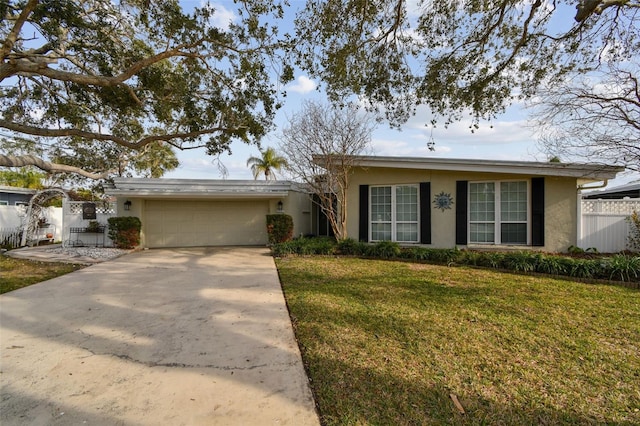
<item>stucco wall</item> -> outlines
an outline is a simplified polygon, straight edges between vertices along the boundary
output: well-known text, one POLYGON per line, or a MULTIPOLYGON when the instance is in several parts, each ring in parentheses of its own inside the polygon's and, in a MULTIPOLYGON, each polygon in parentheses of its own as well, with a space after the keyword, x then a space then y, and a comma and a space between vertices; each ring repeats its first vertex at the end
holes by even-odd
MULTIPOLYGON (((451 248, 455 246, 455 207, 458 202, 467 202, 467 200, 458 200, 456 196, 456 181, 461 180, 473 181, 494 180, 529 180, 534 176, 505 174, 417 170, 407 169, 369 168, 367 169, 355 169, 350 179, 347 232, 350 238, 358 239, 359 203, 359 185, 406 184, 416 184, 423 182, 431 182, 431 228, 432 244, 428 247, 441 248, 451 248), (432 202, 433 196, 442 192, 449 193, 455 202, 451 209, 443 211, 434 207, 432 202)), ((566 251, 570 245, 575 245, 577 240, 577 190, 575 178, 565 178, 545 177, 545 247, 535 247, 536 250, 552 251, 566 251)), ((511 246, 522 249, 529 246, 511 246)))
MULTIPOLYGON (((297 237, 311 233, 311 214, 312 208, 309 194, 302 192, 290 191, 287 197, 283 198, 283 213, 291 215, 293 219, 294 227, 293 236, 297 237)), ((278 200, 272 200, 271 213, 275 213, 277 210, 277 204, 278 200)))
MULTIPOLYGON (((304 235, 309 233, 311 228, 311 207, 308 194, 302 192, 290 191, 286 197, 268 200, 268 213, 273 214, 278 213, 278 201, 283 201, 283 213, 291 215, 294 223, 294 236, 304 235)), ((147 235, 147 231, 145 223, 146 211, 146 204, 144 199, 132 197, 118 197, 118 211, 120 216, 135 216, 140 218, 142 222, 141 239, 141 246, 144 247, 148 246, 147 235), (129 211, 124 210, 124 202, 127 200, 131 201, 131 206, 129 211)), ((265 199, 256 199, 255 204, 264 205, 265 199)), ((266 230, 266 215, 263 222, 266 230)), ((224 200, 219 200, 219 202, 224 202, 224 200)))

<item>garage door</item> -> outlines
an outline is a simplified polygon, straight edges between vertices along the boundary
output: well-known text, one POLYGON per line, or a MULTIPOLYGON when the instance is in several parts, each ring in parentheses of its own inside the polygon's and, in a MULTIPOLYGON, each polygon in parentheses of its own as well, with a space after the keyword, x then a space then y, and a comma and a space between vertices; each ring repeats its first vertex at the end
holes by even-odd
POLYGON ((147 200, 145 204, 145 220, 143 224, 147 246, 152 248, 165 247, 182 247, 236 245, 265 245, 268 240, 266 230, 266 215, 268 211, 268 201, 264 200, 238 201, 177 201, 147 200))

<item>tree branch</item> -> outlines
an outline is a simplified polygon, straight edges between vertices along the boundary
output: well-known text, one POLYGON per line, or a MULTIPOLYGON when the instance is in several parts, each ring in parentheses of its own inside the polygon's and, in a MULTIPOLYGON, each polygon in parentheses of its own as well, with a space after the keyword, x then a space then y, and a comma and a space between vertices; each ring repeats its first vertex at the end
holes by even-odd
POLYGON ((46 172, 54 174, 61 173, 74 173, 93 180, 103 179, 108 177, 115 170, 111 170, 99 173, 93 173, 77 167, 62 164, 52 163, 31 155, 13 156, 0 154, 0 166, 9 167, 17 167, 34 166, 46 172))
POLYGON ((635 7, 640 7, 638 3, 634 4, 627 0, 581 0, 576 6, 576 10, 575 21, 582 22, 595 13, 596 14, 600 14, 608 8, 616 6, 635 7))
POLYGON ((182 139, 193 138, 209 134, 231 130, 225 127, 215 127, 202 129, 190 132, 178 132, 166 134, 154 135, 146 136, 134 142, 131 142, 123 138, 113 135, 86 131, 78 129, 47 129, 15 123, 0 118, 0 127, 17 132, 35 136, 50 137, 68 137, 72 136, 102 141, 111 141, 122 146, 133 149, 139 149, 155 141, 162 141, 167 142, 179 149, 185 149, 179 144, 174 144, 170 142, 175 139, 182 139))
POLYGON ((29 0, 29 2, 25 5, 23 9, 10 32, 2 45, 0 49, 0 61, 4 62, 7 57, 13 48, 17 39, 18 35, 21 31, 24 24, 37 5, 39 0, 29 0))

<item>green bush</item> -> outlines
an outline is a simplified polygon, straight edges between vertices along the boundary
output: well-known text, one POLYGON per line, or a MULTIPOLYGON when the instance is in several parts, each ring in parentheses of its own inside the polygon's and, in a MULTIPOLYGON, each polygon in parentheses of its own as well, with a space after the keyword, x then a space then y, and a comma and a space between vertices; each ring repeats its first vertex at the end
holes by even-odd
POLYGON ((271 248, 274 256, 281 257, 293 254, 300 255, 327 255, 334 254, 337 249, 337 245, 335 239, 328 237, 319 237, 317 238, 299 238, 279 243, 273 244, 271 248))
POLYGON ((569 271, 569 276, 577 278, 595 278, 600 268, 597 262, 590 259, 572 259, 569 271))
POLYGON ((368 244, 366 243, 357 241, 351 238, 341 240, 337 242, 337 250, 341 255, 359 256, 363 255, 367 252, 368 248, 368 244))
POLYGON ((511 252, 505 253, 503 262, 507 269, 512 270, 518 272, 532 272, 536 271, 541 254, 524 251, 519 251, 517 252, 511 252))
POLYGON ((366 254, 369 256, 374 257, 385 259, 398 258, 400 255, 401 250, 399 244, 395 242, 387 241, 381 241, 372 246, 369 246, 366 254))
POLYGON ((141 222, 138 217, 127 216, 123 217, 114 217, 108 218, 109 229, 108 233, 109 237, 117 248, 128 249, 134 248, 136 246, 140 244, 140 238, 141 222))
POLYGON ((273 244, 285 242, 291 240, 293 235, 293 219, 290 215, 284 214, 270 214, 266 216, 266 221, 269 243, 273 244))
POLYGON ((640 256, 615 255, 602 263, 603 274, 606 274, 608 279, 611 279, 623 281, 630 281, 637 280, 640 276, 640 256))
POLYGON ((483 266, 484 260, 483 252, 481 252, 470 250, 462 250, 457 262, 467 265, 474 266, 483 266))
POLYGON ((566 274, 570 267, 568 267, 571 263, 571 259, 567 259, 557 256, 542 256, 539 260, 536 267, 536 271, 542 273, 555 275, 559 275, 566 274))
POLYGON ((293 241, 288 241, 271 245, 272 254, 276 257, 285 257, 292 254, 296 254, 296 245, 295 240, 291 240, 293 241))
POLYGON ((423 261, 449 265, 458 264, 510 270, 516 272, 535 272, 556 275, 565 275, 576 278, 589 279, 601 279, 627 281, 640 281, 640 256, 617 255, 610 258, 594 257, 584 258, 585 251, 578 258, 527 251, 502 252, 449 249, 439 249, 424 247, 411 247, 401 248, 397 242, 386 241, 370 244, 348 239, 337 242, 331 238, 321 237, 317 238, 300 238, 272 245, 273 256, 281 257, 293 254, 302 255, 330 255, 334 254, 364 256, 383 259, 404 259, 412 261, 423 261))

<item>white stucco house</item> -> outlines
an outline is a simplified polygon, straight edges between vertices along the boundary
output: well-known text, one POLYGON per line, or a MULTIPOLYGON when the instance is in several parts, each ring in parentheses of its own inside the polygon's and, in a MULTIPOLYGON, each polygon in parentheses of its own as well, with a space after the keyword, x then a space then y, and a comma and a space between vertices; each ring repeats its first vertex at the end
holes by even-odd
POLYGON ((285 181, 225 180, 161 179, 115 178, 113 186, 104 189, 107 194, 117 197, 119 216, 138 216, 142 221, 141 245, 148 248, 236 245, 266 245, 268 241, 266 226, 266 214, 289 213, 294 219, 294 235, 309 234, 311 227, 311 202, 307 194, 297 184, 285 181))
MULTIPOLYGON (((605 182, 623 171, 623 167, 602 165, 404 157, 355 156, 349 188, 347 232, 350 238, 368 242, 390 240, 406 245, 414 244, 437 248, 529 248, 552 252, 560 252, 577 243, 577 233, 580 192, 586 185, 605 182)), ((302 186, 292 182, 264 181, 165 179, 130 179, 115 179, 112 187, 106 188, 106 193, 117 197, 119 215, 137 215, 142 221, 142 245, 149 248, 230 245, 263 245, 267 243, 265 215, 283 212, 292 216, 294 221, 294 235, 319 235, 328 232, 321 215, 302 186)))

